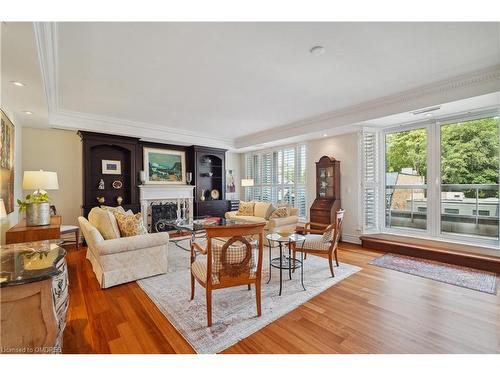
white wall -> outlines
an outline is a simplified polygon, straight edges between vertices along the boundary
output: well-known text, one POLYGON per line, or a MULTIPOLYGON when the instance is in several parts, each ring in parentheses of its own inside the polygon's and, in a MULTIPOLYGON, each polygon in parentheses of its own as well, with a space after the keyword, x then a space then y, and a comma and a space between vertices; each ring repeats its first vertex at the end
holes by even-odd
POLYGON ((359 172, 361 167, 358 152, 358 133, 350 133, 337 136, 319 139, 308 142, 308 170, 307 179, 308 201, 310 207, 315 199, 316 189, 315 163, 324 155, 334 157, 340 161, 341 183, 341 207, 346 210, 346 214, 343 229, 343 240, 350 242, 359 242, 360 228, 360 217, 359 213, 360 193, 360 189, 359 172))
MULTIPOLYGON (((23 133, 21 124, 17 122, 12 113, 5 108, 2 108, 14 125, 15 130, 14 159, 14 202, 16 202, 18 198, 22 198, 22 137, 23 133)), ((14 211, 0 222, 0 244, 5 244, 5 232, 11 227, 18 223, 19 219, 18 208, 17 203, 15 203, 14 211)))
MULTIPOLYGON (((58 215, 62 216, 63 224, 77 224, 77 217, 81 215, 82 197, 82 144, 79 137, 76 132, 63 130, 30 128, 23 128, 23 151, 22 156, 23 170, 38 170, 40 169, 57 172, 59 185, 59 190, 48 191, 52 203, 56 206, 58 215)), ((30 191, 25 191, 24 194, 30 193, 30 191)))

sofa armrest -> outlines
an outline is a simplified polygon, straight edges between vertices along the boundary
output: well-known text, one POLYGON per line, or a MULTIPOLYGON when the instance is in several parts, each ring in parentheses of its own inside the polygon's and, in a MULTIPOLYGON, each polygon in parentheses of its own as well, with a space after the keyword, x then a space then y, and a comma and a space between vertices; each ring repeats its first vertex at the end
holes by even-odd
POLYGON ((238 211, 229 211, 225 213, 225 218, 228 219, 236 219, 237 217, 238 211))
POLYGON ((274 228, 278 228, 286 226, 293 227, 294 230, 296 226, 297 225, 299 220, 298 216, 289 216, 287 217, 273 218, 269 219, 268 230, 272 232, 274 228))
POLYGON ((99 255, 106 255, 118 253, 159 246, 168 244, 169 240, 169 234, 165 232, 160 233, 156 233, 126 237, 108 240, 99 243, 96 247, 96 249, 99 255))

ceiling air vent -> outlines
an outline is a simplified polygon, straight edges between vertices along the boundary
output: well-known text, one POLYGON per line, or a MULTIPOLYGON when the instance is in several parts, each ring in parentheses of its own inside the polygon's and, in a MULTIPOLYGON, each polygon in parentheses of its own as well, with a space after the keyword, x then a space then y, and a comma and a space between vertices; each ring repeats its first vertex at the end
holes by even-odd
POLYGON ((411 113, 414 115, 426 114, 427 113, 433 112, 440 109, 442 107, 440 106, 433 106, 435 107, 430 107, 413 111, 411 113))

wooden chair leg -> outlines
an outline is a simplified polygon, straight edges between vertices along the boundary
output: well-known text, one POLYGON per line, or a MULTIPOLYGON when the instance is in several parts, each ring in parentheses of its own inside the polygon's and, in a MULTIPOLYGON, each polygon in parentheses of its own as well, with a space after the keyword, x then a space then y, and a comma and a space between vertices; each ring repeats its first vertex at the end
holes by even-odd
POLYGON ((250 292, 251 288, 251 284, 248 284, 248 289, 250 292))
POLYGON ((257 316, 261 317, 261 284, 260 280, 258 280, 255 285, 256 291, 256 296, 257 312, 257 316))
POLYGON ((333 277, 335 277, 333 268, 332 257, 333 254, 331 253, 328 254, 329 265, 332 276, 333 277))
POLYGON ((195 295, 195 279, 192 273, 191 274, 191 296, 190 300, 193 300, 195 295))
POLYGON ((334 251, 336 266, 338 267, 339 265, 337 255, 337 249, 335 249, 335 253, 334 251))
POLYGON ((76 246, 77 250, 79 249, 80 241, 80 231, 78 228, 75 233, 76 241, 76 246))
POLYGON ((207 289, 206 292, 207 317, 208 327, 211 327, 212 325, 212 301, 211 290, 207 289))

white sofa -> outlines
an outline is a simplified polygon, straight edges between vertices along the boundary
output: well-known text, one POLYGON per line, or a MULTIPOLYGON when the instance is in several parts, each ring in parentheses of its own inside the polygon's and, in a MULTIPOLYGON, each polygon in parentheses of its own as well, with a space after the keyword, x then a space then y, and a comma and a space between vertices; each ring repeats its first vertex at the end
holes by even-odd
MULTIPOLYGON (((90 263, 102 289, 167 272, 167 261, 169 237, 168 233, 155 233, 128 237, 105 239, 97 227, 102 227, 102 222, 98 222, 96 213, 91 211, 88 220, 83 217, 77 218, 88 247, 86 256, 90 263)), ((101 229, 109 238, 109 232, 101 229)))
POLYGON ((225 214, 226 219, 233 219, 241 221, 254 223, 263 222, 267 223, 264 229, 266 234, 270 233, 274 233, 278 231, 295 231, 299 219, 298 216, 298 209, 294 208, 290 208, 290 215, 286 217, 276 218, 267 218, 269 208, 273 204, 262 202, 254 202, 254 208, 253 215, 247 216, 238 215, 238 211, 230 211, 225 214))

